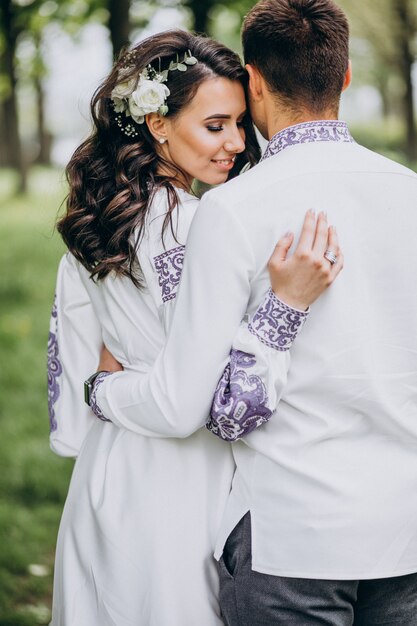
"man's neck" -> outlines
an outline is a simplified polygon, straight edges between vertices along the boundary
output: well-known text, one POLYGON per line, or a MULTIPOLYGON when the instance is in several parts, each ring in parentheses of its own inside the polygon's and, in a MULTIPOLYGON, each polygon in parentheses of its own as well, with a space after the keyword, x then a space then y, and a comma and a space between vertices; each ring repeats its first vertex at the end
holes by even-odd
POLYGON ((337 120, 338 118, 337 114, 333 111, 311 112, 305 110, 296 115, 294 113, 290 114, 284 111, 274 112, 274 114, 270 116, 270 122, 267 121, 268 137, 270 139, 279 132, 291 126, 308 122, 323 120, 337 120))

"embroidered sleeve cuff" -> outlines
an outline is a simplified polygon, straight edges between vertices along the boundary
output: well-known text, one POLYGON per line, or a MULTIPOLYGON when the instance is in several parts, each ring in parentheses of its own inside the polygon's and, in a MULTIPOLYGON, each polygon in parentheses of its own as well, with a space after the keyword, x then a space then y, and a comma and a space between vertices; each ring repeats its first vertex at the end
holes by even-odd
POLYGON ((217 386, 210 412, 210 417, 206 427, 214 434, 226 441, 232 442, 242 438, 269 420, 273 412, 268 405, 268 397, 266 387, 260 376, 256 374, 257 364, 255 355, 238 350, 231 349, 229 361, 217 386))
POLYGON ((248 325, 249 331, 257 337, 264 344, 276 350, 283 351, 289 350, 296 337, 305 323, 309 313, 309 309, 302 311, 293 308, 287 305, 278 298, 270 288, 263 303, 258 308, 248 325))
POLYGON ((96 378, 94 382, 90 400, 90 407, 97 418, 103 421, 112 421, 105 417, 97 403, 97 393, 98 389, 103 382, 106 377, 112 374, 112 372, 101 372, 96 378))

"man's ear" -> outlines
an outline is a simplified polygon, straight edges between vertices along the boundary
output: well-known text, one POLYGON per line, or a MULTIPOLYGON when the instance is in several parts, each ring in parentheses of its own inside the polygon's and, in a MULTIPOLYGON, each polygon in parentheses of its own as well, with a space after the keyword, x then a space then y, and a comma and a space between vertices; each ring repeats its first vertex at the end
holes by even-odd
POLYGON ((251 98, 256 102, 262 101, 263 97, 263 80, 261 75, 258 69, 254 66, 250 64, 245 65, 247 71, 249 75, 249 82, 248 86, 251 98))
POLYGON ((164 116, 159 113, 149 113, 145 118, 147 126, 150 132, 154 138, 157 142, 164 143, 167 139, 167 122, 164 116))
POLYGON ((349 60, 348 65, 348 67, 346 71, 343 85, 342 90, 342 92, 346 90, 350 85, 352 80, 352 65, 351 60, 349 60))

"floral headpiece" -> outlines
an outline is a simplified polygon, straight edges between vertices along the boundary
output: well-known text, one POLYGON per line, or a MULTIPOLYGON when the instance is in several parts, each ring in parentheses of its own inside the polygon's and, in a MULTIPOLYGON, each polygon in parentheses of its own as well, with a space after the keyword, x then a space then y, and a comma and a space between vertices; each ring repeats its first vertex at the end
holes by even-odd
POLYGON ((113 107, 117 115, 115 119, 122 132, 131 138, 139 135, 134 125, 125 119, 131 117, 136 124, 144 123, 146 114, 157 112, 164 116, 168 113, 167 99, 170 94, 168 87, 162 83, 167 82, 169 72, 176 70, 183 72, 199 61, 188 50, 180 61, 178 53, 176 61, 171 61, 168 69, 156 71, 150 64, 140 73, 138 78, 127 78, 132 69, 131 64, 119 69, 118 76, 120 81, 112 91, 111 96, 113 107))

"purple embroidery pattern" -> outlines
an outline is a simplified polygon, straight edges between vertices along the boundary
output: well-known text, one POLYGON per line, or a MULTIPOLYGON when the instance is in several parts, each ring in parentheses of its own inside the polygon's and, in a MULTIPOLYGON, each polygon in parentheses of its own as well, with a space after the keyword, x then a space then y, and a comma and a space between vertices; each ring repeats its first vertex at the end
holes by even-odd
POLYGON ((103 421, 112 421, 105 417, 97 403, 97 399, 96 397, 97 391, 104 379, 108 376, 112 374, 112 372, 101 372, 96 378, 93 384, 93 388, 91 393, 90 402, 90 407, 97 418, 103 421))
POLYGON ((154 265, 158 275, 158 281, 161 288, 162 301, 165 302, 175 298, 178 286, 180 281, 184 258, 184 254, 185 246, 181 245, 162 254, 154 258, 154 265))
POLYGON ((272 137, 261 160, 263 160, 277 153, 290 146, 306 143, 317 142, 342 142, 355 143, 349 131, 345 122, 331 120, 326 121, 316 121, 304 123, 292 126, 282 130, 272 137))
POLYGON ((267 406, 268 399, 265 386, 260 377, 254 374, 250 374, 249 370, 257 364, 254 355, 232 349, 229 363, 226 367, 216 389, 210 413, 210 418, 206 425, 211 432, 226 441, 235 441, 248 434, 269 420, 273 412, 267 406))
POLYGON ((261 342, 270 347, 279 351, 285 351, 289 350, 293 342, 304 324, 309 313, 309 309, 304 312, 293 309, 278 299, 270 288, 264 301, 258 308, 248 326, 249 331, 258 338, 261 342))
POLYGON ((51 314, 50 329, 48 337, 47 360, 48 386, 48 408, 50 424, 50 432, 54 432, 57 428, 57 424, 54 407, 60 395, 60 387, 58 381, 59 378, 62 373, 62 366, 59 359, 59 348, 57 338, 58 315, 57 313, 56 296, 55 296, 51 314))

